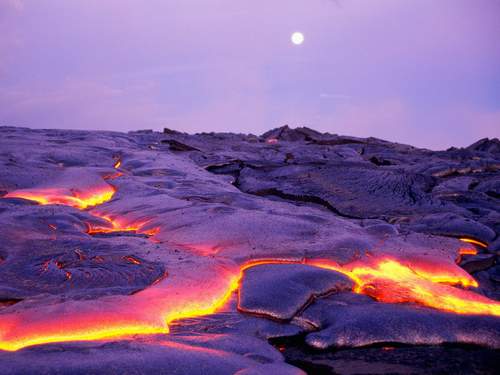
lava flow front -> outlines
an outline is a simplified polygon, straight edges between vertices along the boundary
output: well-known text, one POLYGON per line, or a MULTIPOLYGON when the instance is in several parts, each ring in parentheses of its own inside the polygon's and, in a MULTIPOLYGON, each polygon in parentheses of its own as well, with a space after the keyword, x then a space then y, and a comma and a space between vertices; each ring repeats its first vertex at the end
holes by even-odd
POLYGON ((104 203, 112 199, 112 198, 115 193, 115 189, 110 185, 105 184, 101 187, 82 192, 70 189, 50 188, 42 189, 27 189, 17 190, 7 194, 4 198, 20 198, 37 202, 40 204, 45 205, 58 204, 70 206, 81 210, 104 203))
POLYGON ((146 220, 138 221, 131 223, 126 223, 125 219, 115 218, 101 213, 95 212, 91 212, 92 215, 101 219, 105 221, 109 225, 105 226, 92 224, 89 223, 87 233, 92 234, 104 233, 125 232, 135 232, 140 234, 144 234, 149 236, 153 236, 159 232, 159 228, 143 229, 151 220, 146 220))
POLYGON ((434 273, 432 269, 427 269, 418 265, 406 265, 393 259, 386 259, 372 260, 368 262, 356 262, 343 266, 327 261, 313 261, 309 263, 320 267, 330 269, 343 273, 351 278, 356 284, 355 292, 368 295, 381 302, 390 303, 413 303, 459 314, 478 314, 500 316, 500 303, 471 291, 458 288, 451 285, 458 285, 473 286, 478 284, 471 278, 452 274, 434 273))

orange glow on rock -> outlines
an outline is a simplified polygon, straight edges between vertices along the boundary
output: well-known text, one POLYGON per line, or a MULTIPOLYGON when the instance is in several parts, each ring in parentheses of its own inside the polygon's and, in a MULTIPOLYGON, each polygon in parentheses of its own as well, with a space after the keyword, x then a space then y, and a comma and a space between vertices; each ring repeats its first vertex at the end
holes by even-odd
POLYGON ((105 186, 84 192, 73 190, 55 188, 35 189, 22 189, 11 192, 4 196, 6 198, 21 198, 37 202, 42 205, 60 204, 70 206, 81 210, 104 203, 112 199, 115 193, 115 188, 110 185, 103 185, 105 186))
MULTIPOLYGON (((40 327, 40 331, 35 330, 10 337, 1 337, 0 342, 0 350, 9 351, 16 351, 23 348, 36 345, 75 341, 93 341, 115 339, 123 339, 135 335, 156 334, 167 333, 166 328, 157 327, 149 325, 131 325, 122 322, 118 319, 113 322, 106 319, 99 321, 99 319, 95 319, 92 324, 79 326, 63 324, 44 327, 40 327)), ((4 328, 0 323, 0 334, 4 328)))
POLYGON ((121 160, 119 160, 114 164, 114 168, 116 169, 120 168, 121 164, 121 160))
POLYGON ((141 261, 136 258, 132 256, 127 256, 123 257, 123 258, 130 263, 138 265, 142 264, 141 263, 141 261))
POLYGON ((459 255, 477 255, 478 253, 477 249, 471 248, 460 248, 459 251, 459 255))
POLYGON ((168 325, 175 320, 213 314, 226 305, 232 294, 238 287, 239 277, 228 270, 219 276, 221 277, 198 287, 193 285, 185 286, 155 286, 127 298, 117 298, 105 299, 101 302, 95 301, 89 304, 74 302, 62 307, 53 306, 0 316, 0 350, 15 351, 30 346, 52 343, 76 341, 92 341, 129 338, 135 335, 165 334, 169 332, 168 325))
POLYGON ((135 232, 152 236, 156 235, 159 231, 159 228, 154 228, 146 230, 141 229, 151 221, 147 220, 131 223, 132 224, 126 224, 123 219, 115 218, 105 215, 100 213, 92 212, 92 215, 102 219, 109 223, 109 226, 103 226, 91 224, 88 224, 88 228, 87 233, 90 234, 106 233, 121 232, 135 232))
POLYGON ((268 138, 267 140, 266 138, 266 143, 269 144, 277 144, 279 142, 278 139, 274 138, 268 138))
POLYGON ((115 173, 103 176, 103 179, 106 180, 113 180, 122 176, 123 176, 123 173, 121 172, 115 172, 115 173))
POLYGON ((485 243, 478 240, 477 240, 470 238, 460 238, 459 240, 463 242, 470 243, 476 245, 477 245, 483 248, 487 248, 488 246, 489 245, 485 243))
POLYGON ((460 277, 452 278, 445 278, 441 275, 435 275, 430 271, 420 269, 416 270, 393 259, 385 258, 369 263, 355 262, 345 266, 341 266, 333 262, 323 261, 314 261, 309 263, 320 267, 335 270, 349 276, 356 284, 355 292, 368 295, 381 302, 390 303, 414 303, 441 310, 462 314, 478 314, 500 316, 500 303, 473 292, 455 287, 448 284, 459 284, 466 285, 470 282, 460 277))

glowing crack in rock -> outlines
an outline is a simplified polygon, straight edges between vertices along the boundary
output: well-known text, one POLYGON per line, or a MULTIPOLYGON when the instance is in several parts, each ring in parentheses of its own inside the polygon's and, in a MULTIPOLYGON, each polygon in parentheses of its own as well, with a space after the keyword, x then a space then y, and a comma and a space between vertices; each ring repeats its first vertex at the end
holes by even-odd
POLYGON ((489 245, 481 241, 470 238, 460 238, 460 241, 473 244, 479 246, 483 248, 487 248, 488 246, 489 245))
POLYGON ((471 248, 460 248, 459 251, 459 255, 477 255, 478 253, 477 249, 471 248))
POLYGON ((97 217, 105 221, 110 224, 107 226, 102 226, 89 223, 87 233, 91 234, 102 233, 125 232, 134 232, 142 234, 145 234, 149 236, 153 236, 159 232, 159 228, 143 229, 151 220, 147 220, 137 221, 132 223, 128 223, 122 218, 112 218, 107 215, 95 212, 91 212, 92 216, 97 217))
POLYGON ((5 195, 5 198, 20 198, 37 202, 42 205, 46 205, 57 204, 70 206, 81 210, 104 203, 112 199, 115 193, 115 189, 110 185, 104 185, 101 187, 86 191, 82 191, 58 188, 34 189, 22 189, 11 192, 5 195))

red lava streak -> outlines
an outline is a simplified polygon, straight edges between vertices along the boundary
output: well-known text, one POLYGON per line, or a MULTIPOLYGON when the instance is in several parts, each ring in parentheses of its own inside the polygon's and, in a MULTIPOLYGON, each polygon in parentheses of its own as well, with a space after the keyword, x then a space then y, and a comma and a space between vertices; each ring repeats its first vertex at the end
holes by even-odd
POLYGON ((141 261, 131 256, 125 256, 124 259, 130 263, 138 265, 142 264, 141 263, 141 261))

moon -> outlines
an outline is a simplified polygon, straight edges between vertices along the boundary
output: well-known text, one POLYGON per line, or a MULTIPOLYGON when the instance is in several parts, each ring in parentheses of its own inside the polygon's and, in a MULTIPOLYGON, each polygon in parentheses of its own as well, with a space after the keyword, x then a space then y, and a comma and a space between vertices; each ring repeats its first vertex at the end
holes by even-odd
POLYGON ((293 44, 298 45, 304 44, 303 43, 305 39, 304 34, 300 32, 294 32, 291 36, 291 40, 293 44))

